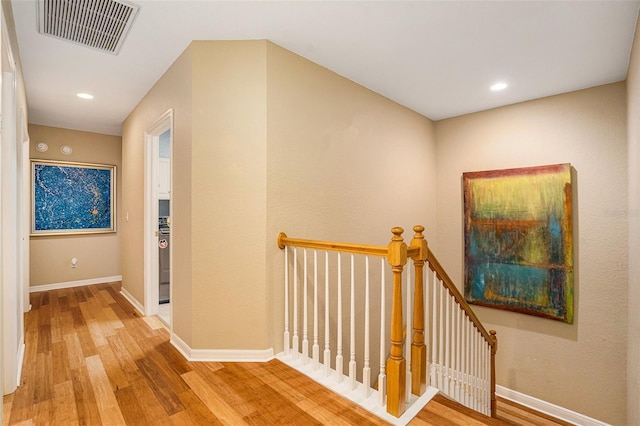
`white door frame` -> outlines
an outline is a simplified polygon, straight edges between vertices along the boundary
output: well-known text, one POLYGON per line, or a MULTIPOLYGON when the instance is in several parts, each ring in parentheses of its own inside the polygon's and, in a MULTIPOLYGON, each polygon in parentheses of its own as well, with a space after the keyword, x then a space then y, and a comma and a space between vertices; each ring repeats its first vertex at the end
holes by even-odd
MULTIPOLYGON (((159 310, 159 274, 158 267, 159 263, 158 240, 158 168, 159 146, 159 136, 170 129, 170 146, 173 151, 173 109, 169 109, 162 115, 155 122, 145 133, 145 161, 144 206, 144 314, 148 316, 157 314, 159 310)), ((172 261, 173 263, 172 246, 170 243, 170 274, 173 275, 172 261)), ((171 166, 171 176, 173 176, 173 160, 171 166)), ((169 287, 171 294, 173 286, 169 287)), ((171 212, 174 206, 170 205, 171 212)))
POLYGON ((23 286, 23 253, 21 240, 23 207, 21 197, 23 174, 23 149, 22 140, 18 140, 17 129, 16 69, 6 26, 4 14, 1 15, 1 45, 2 57, 1 102, 2 106, 0 111, 2 119, 0 145, 1 218, 0 223, 0 244, 2 248, 2 265, 0 274, 2 297, 2 385, 3 395, 14 391, 19 384, 24 347, 23 286))
POLYGON ((21 221, 21 249, 22 263, 21 267, 22 307, 24 312, 28 312, 31 310, 30 297, 30 243, 31 221, 31 175, 30 152, 30 140, 28 132, 28 125, 24 109, 21 107, 19 113, 19 120, 17 124, 19 129, 17 144, 21 144, 22 156, 22 188, 19 189, 21 196, 21 206, 22 210, 20 215, 21 221))

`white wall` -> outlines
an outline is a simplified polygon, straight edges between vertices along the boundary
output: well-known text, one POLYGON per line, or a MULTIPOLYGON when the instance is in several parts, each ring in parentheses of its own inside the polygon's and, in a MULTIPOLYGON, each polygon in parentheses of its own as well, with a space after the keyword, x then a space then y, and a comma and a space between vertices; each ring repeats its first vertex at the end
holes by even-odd
POLYGON ((23 161, 23 141, 24 133, 16 130, 26 128, 26 97, 22 76, 10 3, 2 1, 2 132, 0 146, 0 232, 1 259, 0 276, 0 287, 2 306, 1 332, 2 348, 2 382, 3 394, 9 393, 16 389, 24 343, 23 313, 25 300, 23 296, 29 271, 22 267, 28 263, 28 238, 23 233, 22 220, 25 214, 20 194, 23 190, 23 169, 28 166, 23 161))
POLYGON ((627 164, 625 83, 617 83, 436 122, 438 187, 437 198, 437 236, 434 251, 456 283, 462 284, 463 238, 461 177, 463 172, 565 163, 571 163, 575 170, 573 210, 574 214, 575 320, 572 324, 489 308, 473 307, 485 325, 498 331, 497 384, 595 418, 615 424, 626 424, 627 284, 627 164))

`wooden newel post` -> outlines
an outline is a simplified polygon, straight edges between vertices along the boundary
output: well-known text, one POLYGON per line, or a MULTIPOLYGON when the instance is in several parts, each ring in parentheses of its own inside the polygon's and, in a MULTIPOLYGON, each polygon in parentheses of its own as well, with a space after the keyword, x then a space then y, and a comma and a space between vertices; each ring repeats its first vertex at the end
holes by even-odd
POLYGON ((493 339, 493 344, 491 347, 491 382, 490 386, 491 394, 491 417, 496 418, 497 416, 497 410, 496 387, 496 382, 495 361, 498 343, 496 334, 497 334, 495 330, 490 330, 489 332, 493 339))
POLYGON ((390 353, 386 366, 387 378, 387 412, 396 417, 400 417, 406 409, 406 361, 403 357, 403 348, 402 291, 402 272, 407 260, 407 247, 402 238, 403 228, 395 226, 392 230, 393 236, 388 247, 388 261, 393 271, 393 291, 391 313, 391 323, 390 338, 391 342, 390 353))
POLYGON ((421 396, 426 390, 427 362, 427 348, 425 344, 424 303, 423 274, 423 270, 428 254, 428 246, 423 234, 425 227, 418 225, 413 228, 415 233, 414 237, 410 244, 412 248, 419 248, 419 253, 413 258, 415 269, 414 304, 413 315, 413 332, 411 350, 411 362, 412 374, 411 391, 413 395, 421 396))

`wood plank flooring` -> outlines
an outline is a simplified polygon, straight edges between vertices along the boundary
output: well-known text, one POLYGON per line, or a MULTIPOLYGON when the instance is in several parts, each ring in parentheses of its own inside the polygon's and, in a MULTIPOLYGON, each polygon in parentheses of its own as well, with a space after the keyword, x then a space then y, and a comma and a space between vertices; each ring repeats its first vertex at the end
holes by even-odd
MULTIPOLYGON (((110 283, 31 294, 32 310, 25 315, 26 333, 26 350, 21 383, 16 393, 3 397, 3 425, 260 425, 283 424, 377 425, 385 422, 276 360, 264 363, 218 363, 188 362, 169 342, 169 333, 156 318, 142 318, 119 293, 120 283, 110 283)), ((415 425, 489 425, 502 424, 545 425, 562 423, 539 423, 548 420, 501 401, 501 419, 491 419, 466 409, 441 396, 437 396, 410 424, 415 425)))
POLYGON ((569 426, 573 425, 570 423, 533 410, 508 400, 498 397, 498 418, 506 423, 515 425, 528 426, 555 426, 560 425, 565 426, 569 426))

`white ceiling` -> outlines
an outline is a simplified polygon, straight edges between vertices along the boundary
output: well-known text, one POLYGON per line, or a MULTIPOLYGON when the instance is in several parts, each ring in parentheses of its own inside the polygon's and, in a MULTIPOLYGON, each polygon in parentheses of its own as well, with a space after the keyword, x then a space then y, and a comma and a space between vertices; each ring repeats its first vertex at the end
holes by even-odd
POLYGON ((42 35, 37 32, 36 0, 12 0, 29 106, 30 123, 120 135, 122 122, 147 92, 192 40, 267 39, 332 70, 430 118, 436 120, 532 99, 618 81, 625 80, 640 1, 399 1, 248 1, 132 0, 142 7, 120 52, 115 56, 42 35), (508 82, 509 88, 501 92, 490 92, 488 87, 499 79, 508 82), (86 102, 75 96, 79 92, 91 92, 96 99, 86 102))

